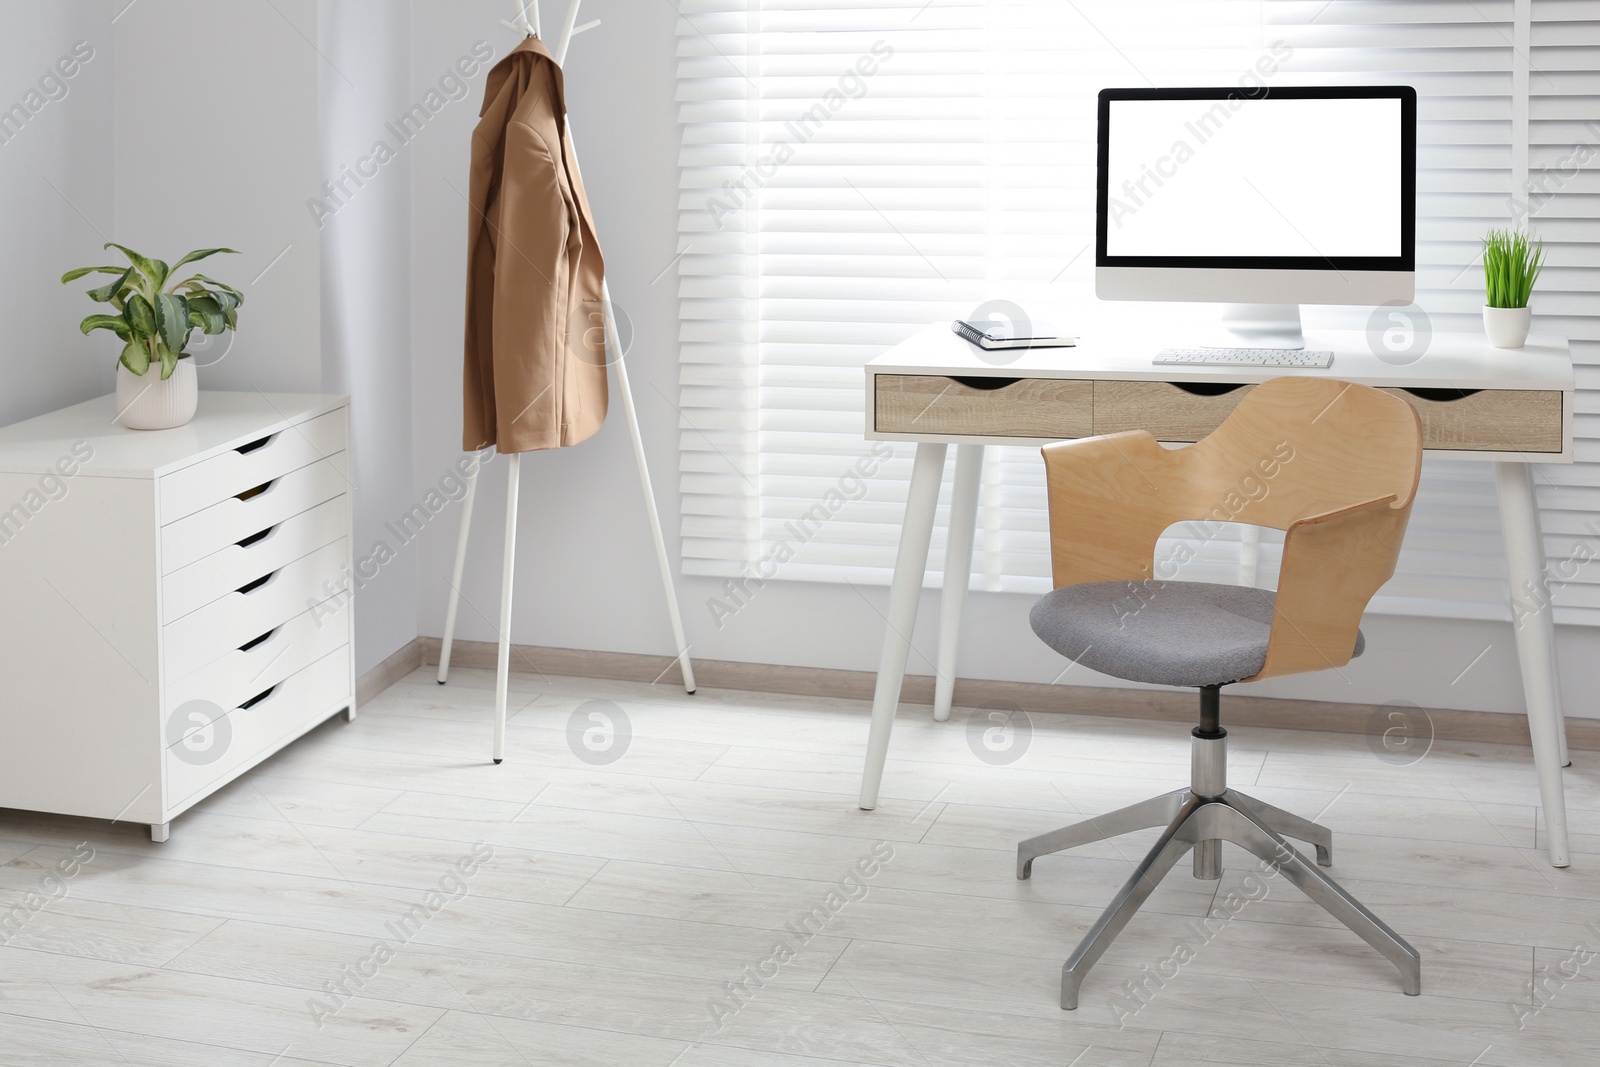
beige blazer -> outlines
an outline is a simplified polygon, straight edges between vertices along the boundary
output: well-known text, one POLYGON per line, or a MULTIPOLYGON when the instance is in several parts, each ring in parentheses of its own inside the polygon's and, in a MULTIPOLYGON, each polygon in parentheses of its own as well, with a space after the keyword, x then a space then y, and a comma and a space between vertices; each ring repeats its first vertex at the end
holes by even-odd
POLYGON ((472 137, 467 299, 464 356, 464 449, 477 450, 494 444, 502 454, 563 447, 583 442, 601 427, 607 408, 607 378, 600 310, 603 262, 566 126, 562 72, 542 43, 530 36, 489 72, 479 123, 472 137))

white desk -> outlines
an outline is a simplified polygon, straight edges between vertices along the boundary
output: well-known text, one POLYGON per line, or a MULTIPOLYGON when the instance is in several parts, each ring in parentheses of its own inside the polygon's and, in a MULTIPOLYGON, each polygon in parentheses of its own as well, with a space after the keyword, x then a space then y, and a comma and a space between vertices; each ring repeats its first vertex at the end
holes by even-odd
MULTIPOLYGON (((1184 344, 1184 338, 1104 330, 1075 348, 982 353, 940 323, 930 326, 866 365, 867 439, 915 442, 918 446, 892 584, 860 799, 862 809, 875 808, 907 660, 948 444, 958 446, 937 654, 935 720, 944 721, 950 712, 960 618, 969 580, 983 449, 988 444, 1029 444, 1143 428, 1169 443, 1197 441, 1225 418, 1249 385, 1282 375, 1322 375, 1396 391, 1418 408, 1429 455, 1494 462, 1511 590, 1544 587, 1545 561, 1529 462, 1571 462, 1573 370, 1565 343, 1532 343, 1520 350, 1495 350, 1476 334, 1436 334, 1422 357, 1406 365, 1376 356, 1364 332, 1307 333, 1307 348, 1335 351, 1330 370, 1152 365, 1157 349, 1184 344)), ((1552 865, 1568 865, 1568 836, 1561 774, 1567 759, 1555 659, 1553 617, 1546 597, 1536 607, 1518 604, 1524 622, 1515 632, 1552 865)))

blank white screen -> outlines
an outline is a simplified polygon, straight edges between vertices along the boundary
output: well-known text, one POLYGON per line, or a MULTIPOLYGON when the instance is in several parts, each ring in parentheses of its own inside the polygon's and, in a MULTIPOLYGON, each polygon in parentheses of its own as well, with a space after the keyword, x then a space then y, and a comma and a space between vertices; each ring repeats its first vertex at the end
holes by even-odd
POLYGON ((1114 256, 1388 256, 1402 253, 1401 101, 1393 98, 1347 99, 1291 99, 1269 96, 1259 100, 1113 100, 1109 102, 1107 254, 1114 256))

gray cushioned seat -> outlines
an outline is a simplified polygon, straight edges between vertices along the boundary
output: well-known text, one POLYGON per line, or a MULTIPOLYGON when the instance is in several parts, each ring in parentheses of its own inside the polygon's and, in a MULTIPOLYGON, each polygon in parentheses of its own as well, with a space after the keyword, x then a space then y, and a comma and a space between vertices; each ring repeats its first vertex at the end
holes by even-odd
MULTIPOLYGON (((1059 653, 1098 672, 1133 681, 1188 687, 1226 684, 1258 674, 1265 662, 1276 593, 1270 590, 1200 582, 1147 580, 1092 583, 1061 587, 1040 598, 1031 609, 1030 622, 1036 634, 1059 653)), ((1353 656, 1362 655, 1365 638, 1358 632, 1353 656)))

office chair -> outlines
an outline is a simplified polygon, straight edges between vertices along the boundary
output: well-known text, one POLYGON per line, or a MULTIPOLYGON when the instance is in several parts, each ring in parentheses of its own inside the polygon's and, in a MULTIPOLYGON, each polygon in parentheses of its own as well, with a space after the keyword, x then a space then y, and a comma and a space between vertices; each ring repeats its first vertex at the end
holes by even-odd
POLYGON ((1282 377, 1254 387, 1214 432, 1187 448, 1166 450, 1147 432, 1135 431, 1053 444, 1045 448, 1054 590, 1037 601, 1029 617, 1037 636, 1063 655, 1096 671, 1129 680, 1200 689, 1200 716, 1193 737, 1190 787, 1020 842, 1016 875, 1026 880, 1037 857, 1144 828, 1165 826, 1155 845, 1063 966, 1061 1007, 1074 1010, 1083 978, 1162 879, 1191 848, 1196 878, 1221 878, 1221 841, 1236 843, 1267 863, 1400 968, 1404 993, 1420 994, 1420 958, 1417 951, 1286 842, 1288 836, 1314 845, 1318 864, 1332 864, 1330 830, 1228 788, 1219 695, 1223 685, 1343 666, 1364 649, 1358 623, 1370 598, 1392 574, 1414 499, 1421 463, 1421 432, 1417 414, 1407 402, 1375 389, 1324 378, 1282 377), (1216 523, 1239 522, 1286 531, 1277 591, 1171 579, 1182 556, 1155 561, 1157 539, 1171 524, 1198 521, 1211 537, 1216 523))

